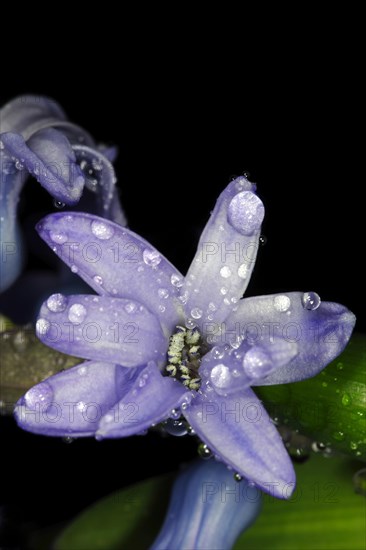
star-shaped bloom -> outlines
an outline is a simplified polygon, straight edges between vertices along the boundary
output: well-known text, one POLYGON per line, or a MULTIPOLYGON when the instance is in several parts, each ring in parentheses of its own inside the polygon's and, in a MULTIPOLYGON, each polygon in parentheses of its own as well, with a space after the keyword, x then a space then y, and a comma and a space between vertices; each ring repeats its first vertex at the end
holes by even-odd
POLYGON ((32 175, 51 195, 59 205, 74 205, 79 202, 85 186, 95 194, 97 213, 124 225, 125 221, 119 202, 115 185, 116 179, 110 160, 114 159, 116 152, 113 148, 98 147, 88 132, 68 120, 62 108, 54 101, 46 97, 38 96, 21 96, 7 103, 0 111, 0 240, 2 255, 0 285, 0 292, 6 290, 12 283, 20 272, 23 258, 23 246, 17 219, 17 206, 19 195, 28 176, 32 175))
POLYGON ((191 427, 214 456, 260 487, 281 498, 289 496, 294 485, 294 473, 291 461, 276 428, 250 386, 288 383, 314 376, 342 351, 350 337, 355 321, 355 316, 342 305, 322 301, 314 292, 298 292, 242 299, 256 258, 264 209, 253 185, 243 176, 230 183, 220 196, 200 239, 197 252, 185 278, 149 243, 134 233, 109 221, 84 213, 56 213, 45 218, 38 226, 39 234, 66 263, 96 291, 98 295, 51 296, 42 306, 36 329, 41 341, 57 349, 89 361, 52 377, 29 390, 16 406, 16 417, 20 426, 27 430, 48 435, 77 437, 95 435, 98 439, 123 437, 139 433, 163 421, 174 422, 182 414, 191 427))

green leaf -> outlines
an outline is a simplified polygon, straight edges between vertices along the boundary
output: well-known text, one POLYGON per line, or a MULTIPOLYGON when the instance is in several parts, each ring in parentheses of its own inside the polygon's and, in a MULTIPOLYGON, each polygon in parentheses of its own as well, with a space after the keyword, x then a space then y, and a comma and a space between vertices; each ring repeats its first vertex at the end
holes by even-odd
POLYGON ((54 550, 111 550, 123 548, 148 548, 158 533, 163 522, 169 499, 170 491, 174 478, 171 474, 150 479, 109 495, 85 510, 66 528, 53 546, 54 550))
POLYGON ((336 360, 331 363, 316 377, 297 383, 273 386, 264 386, 255 388, 256 393, 263 402, 270 415, 280 424, 296 430, 331 449, 348 455, 360 460, 366 461, 366 335, 354 334, 346 349, 336 360))
POLYGON ((264 494, 262 512, 253 526, 239 537, 233 550, 364 550, 366 541, 366 496, 356 493, 352 478, 356 470, 360 468, 360 463, 338 458, 329 458, 314 455, 305 464, 296 464, 297 488, 289 501, 276 500, 264 494))

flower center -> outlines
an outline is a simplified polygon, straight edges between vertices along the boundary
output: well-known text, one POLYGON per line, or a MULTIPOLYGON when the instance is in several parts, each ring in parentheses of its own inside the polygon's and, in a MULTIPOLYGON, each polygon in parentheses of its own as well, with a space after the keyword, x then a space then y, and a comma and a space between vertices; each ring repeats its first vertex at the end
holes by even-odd
POLYGON ((170 338, 168 352, 168 364, 165 368, 167 375, 175 378, 191 390, 198 390, 200 386, 201 380, 197 373, 200 365, 202 352, 202 339, 200 333, 197 328, 190 329, 180 326, 176 326, 176 332, 170 338))

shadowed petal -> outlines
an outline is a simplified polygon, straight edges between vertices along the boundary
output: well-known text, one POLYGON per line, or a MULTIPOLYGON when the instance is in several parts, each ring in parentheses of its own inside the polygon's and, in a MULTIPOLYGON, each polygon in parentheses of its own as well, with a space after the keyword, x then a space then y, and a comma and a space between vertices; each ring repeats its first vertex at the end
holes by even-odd
POLYGON ((183 278, 172 265, 146 241, 129 230, 102 218, 78 212, 69 213, 65 212, 47 216, 38 224, 37 229, 40 235, 61 259, 83 278, 96 292, 136 300, 148 307, 160 320, 168 336, 179 321, 175 298, 179 291, 177 284, 183 278))
POLYGON ((220 323, 226 319, 242 296, 248 284, 257 253, 261 224, 264 214, 264 208, 262 203, 255 193, 255 185, 251 184, 244 176, 231 182, 221 194, 206 226, 201 236, 195 257, 188 271, 182 291, 182 299, 187 317, 192 319, 206 334, 211 323, 220 323))
POLYGON ((84 184, 84 178, 80 169, 76 162, 75 155, 67 138, 59 131, 50 128, 40 130, 36 133, 25 143, 24 139, 20 134, 6 133, 1 135, 1 139, 7 151, 24 166, 51 195, 60 201, 70 205, 76 204, 81 196, 84 184))
POLYGON ((263 296, 243 299, 240 303, 238 310, 230 315, 226 321, 223 334, 220 338, 220 344, 227 338, 229 333, 236 333, 245 337, 253 343, 258 344, 267 343, 276 336, 297 344, 298 348, 298 355, 287 365, 280 368, 264 379, 254 384, 259 385, 279 384, 298 381, 314 376, 342 352, 350 337, 355 323, 355 316, 346 308, 340 304, 329 302, 321 302, 318 296, 314 293, 289 292, 291 293, 263 296), (314 297, 314 304, 308 302, 309 295, 314 297))
POLYGON ((261 403, 252 390, 248 389, 226 397, 217 394, 207 384, 202 395, 198 395, 184 412, 186 418, 199 437, 205 442, 215 455, 241 475, 252 481, 263 490, 279 498, 289 498, 295 486, 295 474, 290 459, 279 434, 261 403))
POLYGON ((162 362, 166 355, 167 343, 158 320, 153 314, 138 302, 125 299, 86 295, 65 296, 61 294, 53 294, 43 305, 40 312, 40 316, 36 324, 36 333, 43 343, 66 353, 88 359, 107 361, 120 364, 126 367, 134 367, 144 364, 152 358, 162 362))
POLYGON ((53 99, 43 96, 24 95, 15 98, 6 104, 0 111, 0 132, 12 132, 20 134, 26 141, 35 133, 42 129, 49 128, 58 128, 73 142, 83 143, 89 145, 93 145, 94 141, 88 132, 67 120, 67 118, 61 106, 53 99))
POLYGON ((253 523, 260 511, 261 505, 261 496, 259 490, 249 486, 247 481, 243 479, 239 484, 235 481, 232 474, 225 465, 213 460, 208 461, 197 461, 181 472, 174 484, 165 522, 158 536, 149 550, 165 550, 169 549, 180 550, 194 549, 199 550, 216 550, 231 549, 239 535, 253 523))
POLYGON ((181 384, 175 379, 162 376, 156 364, 152 361, 142 370, 127 394, 101 419, 98 431, 96 435, 97 439, 116 438, 138 434, 169 417, 173 409, 178 409, 183 403, 188 404, 193 395, 181 384))
POLYGON ((1 254, 0 277, 0 292, 2 292, 12 285, 20 273, 23 264, 24 254, 22 241, 19 225, 17 221, 17 206, 19 198, 19 194, 23 186, 24 178, 22 171, 17 169, 14 162, 3 150, 0 150, 0 238, 1 254))
POLYGON ((107 412, 120 397, 122 391, 128 391, 134 372, 110 363, 94 362, 85 362, 55 375, 31 388, 18 402, 15 409, 15 417, 19 426, 28 431, 45 435, 56 436, 70 436, 77 437, 94 435, 97 429, 100 418, 107 412))

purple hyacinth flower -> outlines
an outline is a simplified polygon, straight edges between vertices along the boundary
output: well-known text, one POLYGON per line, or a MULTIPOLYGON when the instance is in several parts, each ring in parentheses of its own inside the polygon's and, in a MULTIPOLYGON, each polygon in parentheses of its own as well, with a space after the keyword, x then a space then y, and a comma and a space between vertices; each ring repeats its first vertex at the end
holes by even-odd
POLYGON ((21 96, 7 103, 0 111, 0 237, 1 247, 4 252, 1 265, 0 292, 6 290, 16 278, 21 270, 23 255, 23 248, 21 236, 17 221, 17 206, 19 195, 28 176, 32 175, 51 195, 59 203, 72 206, 78 203, 85 187, 95 194, 96 202, 95 212, 124 225, 125 219, 119 202, 115 184, 116 180, 111 161, 115 156, 115 150, 97 146, 91 136, 82 128, 67 120, 65 113, 56 102, 46 97, 38 96, 21 96))
POLYGON ((239 483, 234 480, 232 473, 222 464, 216 461, 197 461, 181 472, 174 484, 170 502, 165 521, 159 534, 149 550, 157 550, 176 549, 174 550, 192 549, 201 550, 205 549, 216 550, 231 549, 240 534, 252 525, 260 511, 261 505, 261 495, 259 490, 251 485, 244 479, 239 483))
POLYGON ((242 299, 255 262, 264 212, 263 204, 255 193, 255 186, 243 176, 230 183, 220 196, 201 237, 195 257, 185 278, 149 243, 134 233, 109 221, 84 213, 57 213, 44 218, 38 226, 39 234, 60 257, 96 291, 99 295, 51 296, 42 307, 36 328, 39 337, 45 344, 64 352, 84 358, 87 362, 54 376, 34 387, 18 402, 15 413, 19 425, 27 430, 47 435, 72 436, 95 435, 98 439, 122 437, 142 432, 151 426, 182 414, 199 437, 218 459, 249 480, 280 498, 289 497, 288 486, 294 487, 295 476, 292 464, 277 430, 250 386, 264 384, 282 384, 314 376, 343 350, 349 339, 355 323, 355 316, 342 305, 322 301, 315 292, 298 292, 242 299))

